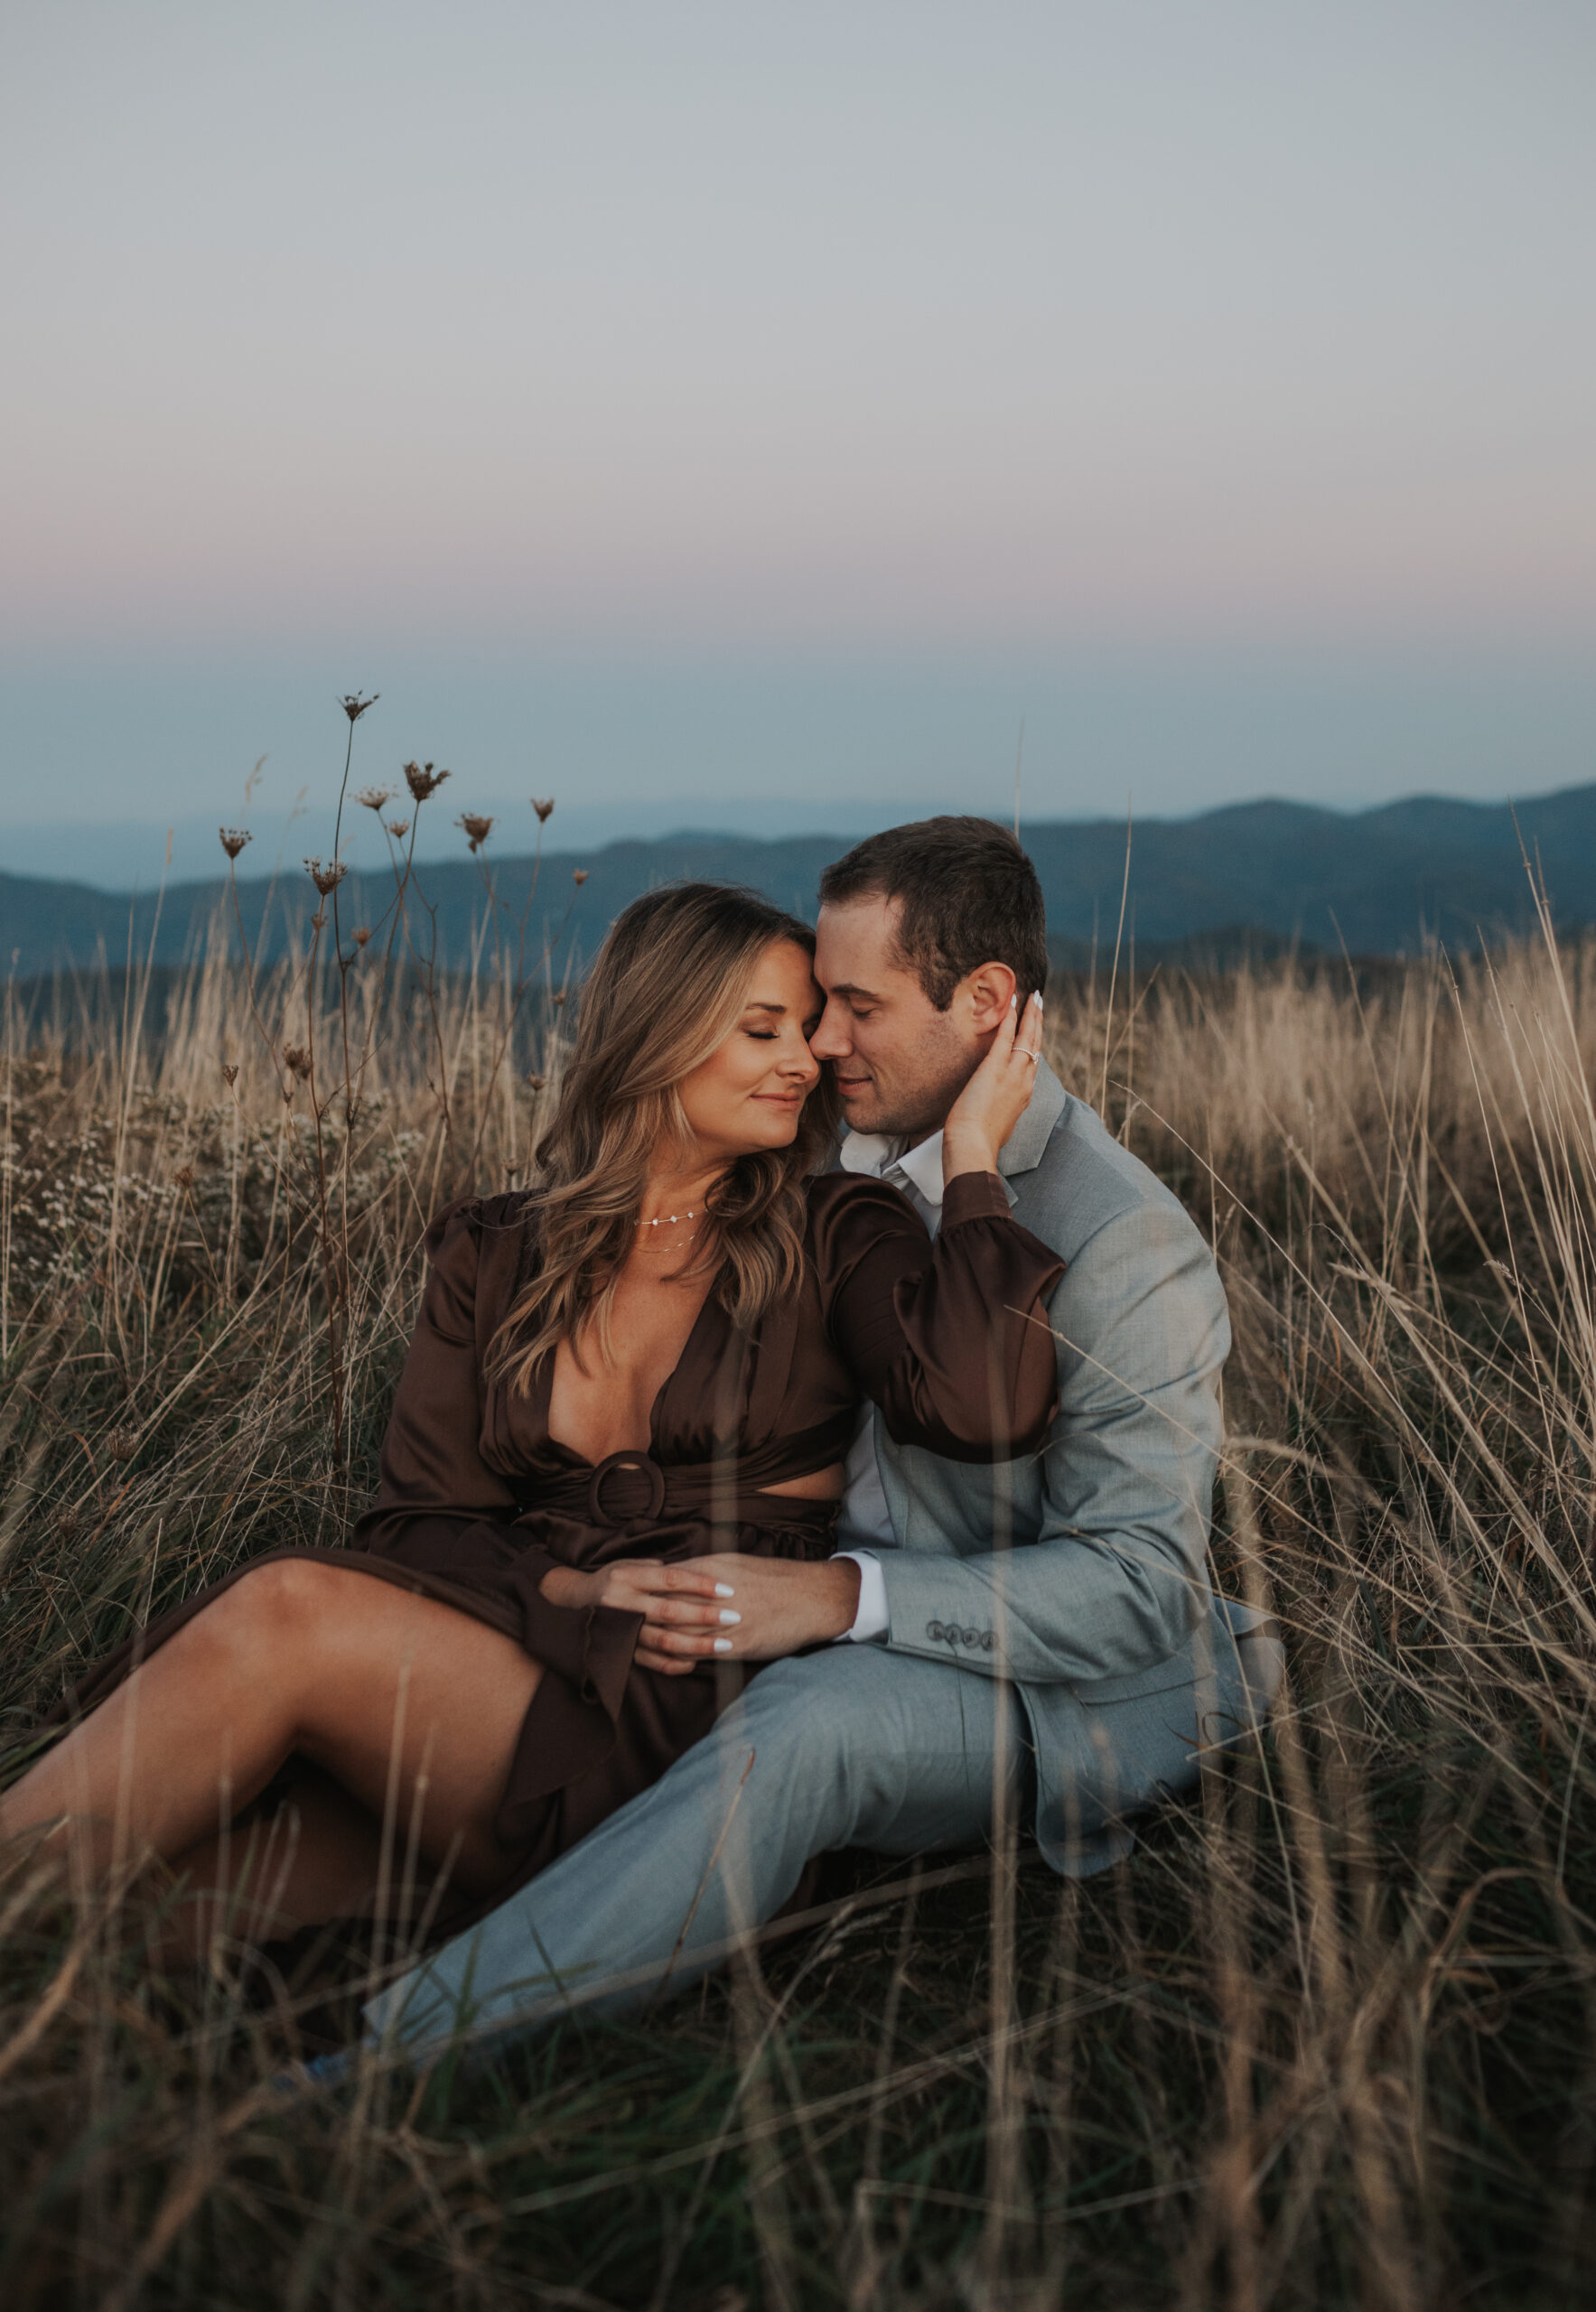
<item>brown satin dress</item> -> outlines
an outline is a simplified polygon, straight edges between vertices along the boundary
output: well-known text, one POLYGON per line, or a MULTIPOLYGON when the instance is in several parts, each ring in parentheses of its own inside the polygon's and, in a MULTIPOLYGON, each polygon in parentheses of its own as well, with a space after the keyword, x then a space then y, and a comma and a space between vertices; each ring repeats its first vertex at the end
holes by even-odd
MULTIPOLYGON (((1057 1362, 1048 1327, 1032 1321, 1063 1263, 1013 1218, 996 1175, 966 1175, 950 1183, 935 1245, 905 1198, 882 1181, 835 1172, 809 1181, 805 1264, 799 1284, 747 1335, 739 1335, 712 1291, 652 1409, 649 1448, 590 1464, 548 1434, 552 1356, 525 1396, 485 1377, 486 1354, 524 1278, 523 1197, 513 1194, 455 1207, 427 1233, 430 1274, 383 1446, 379 1490, 346 1550, 275 1552, 334 1563, 433 1596, 514 1636, 546 1672, 523 1721, 495 1825, 513 1860, 495 1903, 575 1842, 702 1737, 757 1664, 704 1663, 688 1676, 668 1677, 633 1664, 641 1617, 610 1608, 557 1608, 541 1595, 542 1577, 556 1564, 591 1570, 628 1555, 678 1560, 723 1551, 814 1561, 832 1554, 838 1505, 761 1490, 836 1464, 850 1448, 862 1397, 876 1401, 892 1437, 961 1460, 993 1461, 1037 1448, 1055 1407, 1057 1362)), ((88 1675, 69 1705, 82 1711, 249 1566, 167 1615, 88 1675)))

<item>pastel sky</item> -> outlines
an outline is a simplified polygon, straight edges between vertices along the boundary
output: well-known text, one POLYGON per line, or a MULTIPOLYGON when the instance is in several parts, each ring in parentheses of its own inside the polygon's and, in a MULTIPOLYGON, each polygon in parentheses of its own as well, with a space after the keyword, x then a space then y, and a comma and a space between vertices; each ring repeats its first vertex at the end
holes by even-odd
MULTIPOLYGON (((1311 657, 1329 685, 1393 681, 1407 705, 1325 799, 1447 781, 1448 666, 1507 685, 1489 709, 1520 743, 1459 758, 1454 786, 1497 792, 1576 774, 1596 686, 1596 325, 1589 236, 1596 204, 1596 13, 1586 0, 1110 0, 948 5, 938 0, 699 0, 230 5, 7 0, 0 43, 0 824, 104 810, 119 713, 142 816, 199 808, 201 771, 296 742, 251 700, 359 680, 443 703, 474 667, 522 692, 481 765, 490 792, 514 791, 551 666, 567 687, 660 668, 773 668, 770 712, 813 670, 817 788, 857 792, 867 725, 847 739, 845 683, 904 704, 878 791, 913 802, 917 667, 994 696, 993 760, 1011 755, 1020 716, 1077 667, 1218 667, 1237 683, 1311 657)), ((666 685, 628 742, 593 755, 595 803, 644 791, 646 739, 682 754, 666 685)), ((1326 778, 1245 748, 1227 775, 1248 792, 1326 778)), ((710 798, 758 774, 710 749, 678 776, 710 798)), ((1175 798, 1215 800, 1225 780, 1193 769, 1175 798)), ((1143 784, 1171 770, 1149 741, 1143 784)))

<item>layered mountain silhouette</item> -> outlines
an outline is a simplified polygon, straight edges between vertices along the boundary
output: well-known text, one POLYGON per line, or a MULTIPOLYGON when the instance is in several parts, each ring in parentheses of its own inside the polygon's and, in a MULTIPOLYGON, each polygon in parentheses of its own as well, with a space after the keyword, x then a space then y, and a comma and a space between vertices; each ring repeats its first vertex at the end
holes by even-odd
MULTIPOLYGON (((1512 808, 1423 797, 1356 814, 1268 800, 1133 827, 1125 918, 1140 955, 1174 954, 1226 963, 1243 948, 1264 955, 1287 945, 1375 956, 1410 955, 1435 937, 1454 947, 1530 929, 1535 915, 1526 855, 1544 878, 1557 923, 1566 929, 1596 921, 1596 783, 1521 802, 1512 808)), ((590 956, 613 914, 637 895, 663 882, 693 876, 749 884, 811 920, 818 873, 853 838, 805 835, 770 841, 688 832, 650 842, 620 840, 592 851, 546 853, 528 921, 531 952, 559 926, 580 954, 590 956)), ((176 965, 198 953, 219 920, 238 937, 223 878, 121 898, 76 883, 0 872, 0 965, 19 978, 134 959, 176 965)), ((1050 937, 1059 962, 1078 963, 1113 947, 1125 876, 1126 827, 1123 821, 1030 823, 1022 831, 1045 889, 1050 937)), ((258 956, 271 959, 303 938, 316 895, 299 867, 277 879, 239 878, 243 925, 258 956)), ((459 862, 422 868, 419 881, 435 912, 441 961, 464 965, 485 921, 486 898, 481 867, 463 854, 459 862)), ((392 899, 391 879, 350 876, 339 896, 342 926, 377 921, 392 899)), ((490 858, 503 928, 519 922, 528 889, 529 857, 490 858)))

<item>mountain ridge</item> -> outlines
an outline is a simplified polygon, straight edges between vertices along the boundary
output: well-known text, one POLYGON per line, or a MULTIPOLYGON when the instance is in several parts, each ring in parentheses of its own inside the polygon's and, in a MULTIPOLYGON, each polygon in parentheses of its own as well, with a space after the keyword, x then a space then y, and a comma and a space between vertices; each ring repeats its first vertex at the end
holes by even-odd
MULTIPOLYGON (((1127 921, 1140 942, 1160 946, 1242 937, 1396 956, 1435 936, 1451 944, 1528 929, 1535 920, 1526 852, 1545 875, 1555 919, 1565 928, 1596 921, 1596 781, 1507 805, 1420 795, 1352 813, 1269 797, 1181 818, 1131 821, 1127 921)), ((534 914, 537 937, 565 918, 582 952, 590 954, 614 912, 658 882, 695 876, 748 883, 811 920, 818 873, 858 837, 807 834, 769 839, 686 828, 676 834, 544 853, 534 914)), ((69 880, 12 875, 0 869, 0 961, 18 978, 135 956, 173 965, 191 955, 219 909, 232 909, 225 875, 170 885, 164 893, 113 894, 69 880)), ((1126 822, 1109 819, 1023 822, 1021 833, 1042 881, 1051 940, 1072 952, 1114 937, 1125 875, 1126 822)), ((270 958, 303 934, 315 895, 299 867, 275 876, 239 877, 238 898, 253 948, 270 958)), ((436 913, 444 958, 464 962, 485 901, 481 866, 463 854, 417 871, 436 913)), ((351 873, 340 898, 345 927, 377 916, 393 891, 390 879, 351 873)), ((495 860, 487 853, 499 893, 518 920, 533 859, 528 852, 495 860)))

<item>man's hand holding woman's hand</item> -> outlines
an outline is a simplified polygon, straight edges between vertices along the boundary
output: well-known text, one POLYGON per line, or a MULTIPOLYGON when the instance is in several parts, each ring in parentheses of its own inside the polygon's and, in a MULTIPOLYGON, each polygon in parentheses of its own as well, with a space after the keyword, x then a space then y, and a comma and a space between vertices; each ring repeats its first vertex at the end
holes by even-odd
POLYGON ((546 1574, 540 1588, 551 1604, 575 1608, 602 1605, 644 1617, 634 1659, 639 1665, 671 1675, 687 1674, 700 1660, 736 1658, 770 1660, 842 1636, 852 1627, 858 1608, 859 1570, 849 1559, 810 1563, 727 1552, 667 1565, 659 1560, 625 1559, 589 1573, 557 1566, 546 1574))
POLYGON ((1001 1021, 987 1052, 950 1108, 944 1126, 942 1161, 945 1185, 962 1173, 995 1171, 998 1154, 1030 1102, 1040 1058, 1043 1012, 1041 993, 1033 993, 1022 1011, 1013 1006, 1001 1021))

